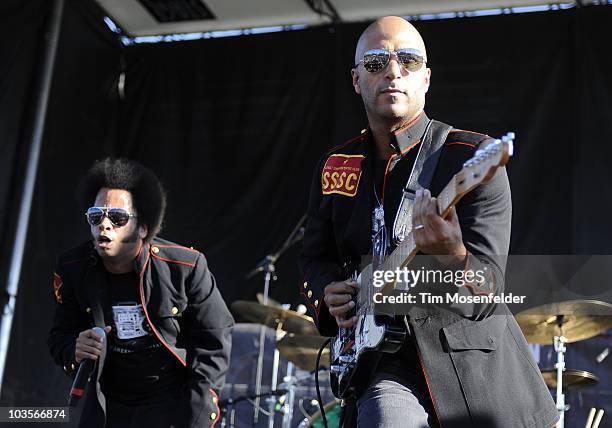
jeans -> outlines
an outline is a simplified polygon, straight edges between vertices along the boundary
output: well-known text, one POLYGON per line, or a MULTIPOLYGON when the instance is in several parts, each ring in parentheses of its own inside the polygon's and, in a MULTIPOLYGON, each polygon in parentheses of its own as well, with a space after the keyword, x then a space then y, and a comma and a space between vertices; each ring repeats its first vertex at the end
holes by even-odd
POLYGON ((385 428, 428 428, 437 426, 435 413, 425 386, 418 382, 394 375, 385 373, 378 373, 368 388, 357 401, 358 415, 357 424, 358 428, 372 428, 376 427, 385 428))

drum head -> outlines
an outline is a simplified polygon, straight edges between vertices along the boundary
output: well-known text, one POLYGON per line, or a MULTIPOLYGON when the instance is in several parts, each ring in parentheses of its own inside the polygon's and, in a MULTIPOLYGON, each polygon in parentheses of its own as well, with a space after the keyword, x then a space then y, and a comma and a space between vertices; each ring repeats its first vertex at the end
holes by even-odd
MULTIPOLYGON (((328 425, 328 428, 339 428, 340 424, 341 408, 339 400, 334 400, 327 403, 324 406, 325 413, 328 425)), ((324 428, 322 416, 320 410, 310 417, 305 425, 305 428, 324 428)))

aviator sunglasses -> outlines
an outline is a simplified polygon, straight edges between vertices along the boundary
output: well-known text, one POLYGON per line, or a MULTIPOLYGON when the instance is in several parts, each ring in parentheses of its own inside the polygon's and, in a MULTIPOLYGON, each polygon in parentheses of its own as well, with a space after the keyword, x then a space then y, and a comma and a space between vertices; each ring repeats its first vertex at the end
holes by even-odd
POLYGON ((408 48, 404 48, 392 51, 380 48, 378 49, 372 49, 365 52, 361 60, 354 67, 358 67, 359 63, 362 63, 367 72, 373 73, 377 73, 386 67, 391 58, 392 54, 395 54, 399 63, 409 72, 415 72, 419 70, 426 61, 421 51, 417 49, 408 48))
POLYGON ((113 225, 119 227, 123 227, 129 222, 130 218, 135 218, 138 216, 128 213, 128 211, 122 208, 100 207, 89 207, 85 214, 88 222, 91 226, 98 226, 103 220, 104 216, 107 216, 113 225))

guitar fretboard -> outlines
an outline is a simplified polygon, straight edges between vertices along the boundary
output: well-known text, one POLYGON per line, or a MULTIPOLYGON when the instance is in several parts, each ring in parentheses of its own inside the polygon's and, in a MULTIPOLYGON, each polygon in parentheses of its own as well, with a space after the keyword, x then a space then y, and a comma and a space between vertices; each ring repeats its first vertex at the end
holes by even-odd
MULTIPOLYGON (((402 268, 408 264, 416 254, 418 250, 414 240, 414 236, 411 230, 404 239, 384 261, 378 270, 394 270, 397 268, 402 268)), ((455 175, 440 193, 437 198, 438 213, 445 217, 448 211, 457 201, 459 197, 455 189, 456 176, 455 175)))

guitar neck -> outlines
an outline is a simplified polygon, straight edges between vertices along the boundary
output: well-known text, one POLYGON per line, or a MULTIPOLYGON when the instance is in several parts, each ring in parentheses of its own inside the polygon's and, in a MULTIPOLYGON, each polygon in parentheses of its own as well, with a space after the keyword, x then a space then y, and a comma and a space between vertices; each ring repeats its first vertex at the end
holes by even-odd
MULTIPOLYGON (((482 184, 488 182, 493 176, 498 168, 506 164, 513 153, 514 133, 508 133, 501 139, 489 144, 485 148, 477 150, 474 156, 463 164, 463 168, 456 174, 452 178, 436 198, 437 210, 441 217, 446 218, 451 210, 463 196, 482 184)), ((381 271, 392 271, 406 267, 418 252, 412 229, 404 239, 376 270, 381 271)))
MULTIPOLYGON (((417 253, 418 249, 415 243, 412 229, 405 238, 385 260, 379 270, 393 270, 405 267, 414 257, 417 253)), ((438 213, 444 218, 446 218, 451 208, 461 199, 461 195, 456 192, 455 180, 458 178, 455 176, 440 193, 436 199, 438 213)))

